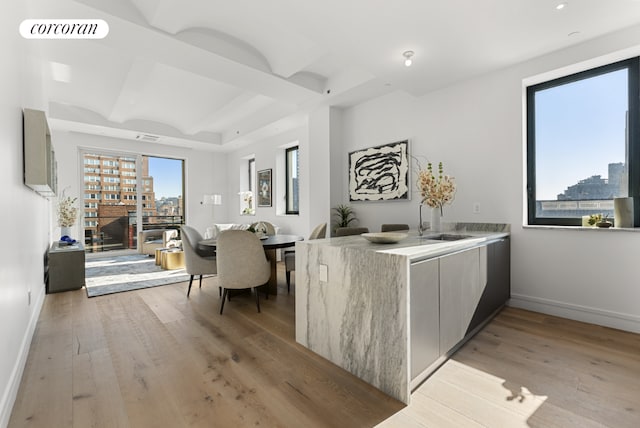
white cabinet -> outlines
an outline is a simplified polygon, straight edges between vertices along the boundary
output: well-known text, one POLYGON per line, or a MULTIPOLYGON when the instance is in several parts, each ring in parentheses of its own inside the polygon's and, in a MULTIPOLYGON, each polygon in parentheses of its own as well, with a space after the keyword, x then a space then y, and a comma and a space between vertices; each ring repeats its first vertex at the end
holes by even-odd
POLYGON ((440 294, 439 298, 440 306, 440 348, 444 354, 451 350, 467 335, 480 300, 487 284, 487 247, 480 247, 440 257, 440 294))
POLYGON ((37 110, 23 109, 23 131, 24 161, 24 184, 44 196, 56 196, 57 178, 56 163, 54 151, 52 146, 50 132, 44 112, 37 110))
POLYGON ((423 372, 440 357, 439 336, 439 265, 438 258, 411 264, 410 277, 410 313, 411 379, 415 378, 423 372))
POLYGON ((411 387, 414 388, 436 369, 438 365, 454 352, 502 307, 510 297, 510 251, 509 238, 503 238, 481 246, 410 264, 410 311, 411 387))

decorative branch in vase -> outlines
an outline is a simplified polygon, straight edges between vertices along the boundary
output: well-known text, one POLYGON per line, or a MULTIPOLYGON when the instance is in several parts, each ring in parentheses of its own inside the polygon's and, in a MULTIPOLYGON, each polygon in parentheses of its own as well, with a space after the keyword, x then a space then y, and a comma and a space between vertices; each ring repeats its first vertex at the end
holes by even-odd
POLYGON ((443 214, 443 206, 451 204, 454 199, 456 188, 455 178, 444 173, 443 163, 439 161, 437 178, 434 174, 432 163, 429 162, 426 169, 421 167, 418 162, 418 175, 417 186, 421 193, 419 234, 422 235, 423 230, 422 221, 422 205, 425 204, 432 208, 431 227, 432 231, 440 231, 440 221, 443 214))
POLYGON ((79 210, 75 204, 78 198, 73 198, 68 196, 64 196, 64 191, 58 202, 57 211, 58 224, 61 228, 61 240, 63 240, 71 243, 76 241, 70 238, 71 228, 75 223, 77 219, 79 210))

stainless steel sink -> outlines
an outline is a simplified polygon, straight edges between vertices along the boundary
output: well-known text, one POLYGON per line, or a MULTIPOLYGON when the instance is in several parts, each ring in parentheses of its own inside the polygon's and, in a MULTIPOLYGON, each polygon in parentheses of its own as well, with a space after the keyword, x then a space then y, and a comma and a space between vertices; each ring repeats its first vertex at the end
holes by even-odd
POLYGON ((454 234, 446 233, 441 233, 443 234, 439 234, 425 235, 424 234, 423 239, 433 240, 448 241, 455 241, 470 238, 473 236, 467 235, 454 234))

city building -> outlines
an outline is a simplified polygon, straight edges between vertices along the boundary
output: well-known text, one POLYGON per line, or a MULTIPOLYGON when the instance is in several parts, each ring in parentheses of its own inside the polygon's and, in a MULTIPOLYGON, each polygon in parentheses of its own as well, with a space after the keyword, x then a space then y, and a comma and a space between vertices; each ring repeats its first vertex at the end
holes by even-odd
MULTIPOLYGON (((85 243, 88 249, 95 250, 129 248, 135 248, 136 242, 135 230, 137 203, 137 192, 138 174, 135 157, 123 157, 85 153, 83 157, 84 169, 84 223, 85 243)), ((153 179, 149 174, 149 157, 142 157, 140 182, 142 183, 142 205, 144 222, 152 224, 158 221, 157 216, 153 179)))

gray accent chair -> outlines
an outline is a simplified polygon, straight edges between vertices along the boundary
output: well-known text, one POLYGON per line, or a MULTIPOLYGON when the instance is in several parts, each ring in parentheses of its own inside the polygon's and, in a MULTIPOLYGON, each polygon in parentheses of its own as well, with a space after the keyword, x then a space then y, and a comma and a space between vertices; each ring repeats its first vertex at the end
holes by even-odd
POLYGON ((150 229, 141 231, 138 234, 138 252, 142 254, 146 254, 151 256, 155 255, 155 250, 159 248, 165 248, 169 246, 169 242, 178 238, 178 229, 150 229))
POLYGON ((181 233, 183 248, 185 259, 185 264, 186 272, 190 275, 190 279, 187 293, 187 297, 189 297, 192 284, 195 275, 199 275, 199 288, 201 288, 203 275, 217 274, 217 259, 214 254, 198 249, 198 242, 203 239, 199 232, 191 226, 181 225, 181 233))
POLYGON ((408 224, 382 224, 381 227, 381 232, 400 231, 408 231, 410 228, 408 224))
POLYGON ((220 314, 222 314, 226 298, 230 298, 229 290, 254 288, 257 308, 260 313, 259 297, 257 287, 264 285, 268 282, 271 274, 271 267, 266 257, 263 245, 255 234, 247 231, 237 230, 229 230, 219 233, 216 246, 219 284, 223 291, 220 314))
MULTIPOLYGON (((295 250, 284 250, 284 258, 286 270, 286 278, 288 294, 290 291, 290 283, 291 271, 295 271, 295 250)), ((318 239, 324 239, 326 236, 327 223, 321 223, 314 228, 309 236, 309 240, 318 239)))
POLYGON ((355 235, 359 235, 363 233, 369 233, 369 229, 366 227, 339 227, 336 229, 335 236, 337 237, 355 235))

